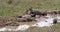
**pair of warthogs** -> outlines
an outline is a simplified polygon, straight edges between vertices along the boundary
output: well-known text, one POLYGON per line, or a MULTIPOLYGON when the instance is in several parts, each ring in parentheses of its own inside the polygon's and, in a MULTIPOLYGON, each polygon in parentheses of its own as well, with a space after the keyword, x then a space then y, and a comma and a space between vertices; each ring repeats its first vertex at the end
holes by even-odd
MULTIPOLYGON (((47 14, 56 14, 54 15, 59 14, 60 14, 60 11, 50 11, 52 12, 45 11, 41 12, 43 11, 35 11, 31 8, 29 8, 28 10, 27 8, 26 14, 28 14, 32 16, 30 17, 35 17, 36 15, 43 16, 47 16, 47 14)), ((22 18, 22 16, 18 16, 18 18, 22 18)))
MULTIPOLYGON (((27 9, 26 14, 31 15, 31 17, 36 17, 36 15, 39 15, 39 18, 40 16, 47 16, 47 14, 55 14, 56 15, 56 14, 60 14, 60 11, 51 11, 51 12, 48 12, 48 11, 38 11, 36 10, 35 12, 32 8, 27 9)), ((32 21, 32 19, 29 19, 26 21, 26 19, 24 20, 24 19, 22 19, 22 22, 27 22, 27 21, 30 22, 30 20, 32 21)), ((21 16, 18 16, 18 18, 23 18, 22 15, 21 16)), ((21 19, 18 20, 20 23, 21 19)), ((23 15, 24 16, 24 15, 23 15)))
MULTIPOLYGON (((26 11, 26 14, 30 15, 31 17, 36 17, 36 15, 39 15, 39 18, 40 16, 46 16, 47 14, 46 12, 35 11, 32 8, 30 8, 26 11)), ((31 22, 31 21, 35 21, 33 19, 25 19, 23 18, 24 15, 23 16, 18 16, 18 18, 20 18, 20 19, 18 19, 18 22, 31 22), (22 18, 23 18, 23 19, 22 18)))
POLYGON ((32 16, 33 17, 37 16, 35 15, 46 16, 47 14, 47 12, 45 12, 35 11, 31 8, 29 8, 26 12, 26 14, 28 14, 32 16))
MULTIPOLYGON (((45 12, 35 11, 31 8, 29 8, 28 10, 27 8, 26 14, 31 15, 31 17, 35 17, 37 15, 42 16, 46 16, 47 14, 47 12, 45 12)), ((22 14, 21 16, 18 16, 18 18, 22 18, 22 14)))
POLYGON ((39 11, 35 11, 31 8, 30 8, 26 11, 28 15, 29 13, 30 15, 33 14, 32 16, 36 17, 34 16, 38 15, 43 16, 47 16, 47 14, 56 14, 54 15, 59 14, 60 16, 60 11, 56 11, 58 10, 49 12, 47 11, 43 11, 45 12, 39 11))

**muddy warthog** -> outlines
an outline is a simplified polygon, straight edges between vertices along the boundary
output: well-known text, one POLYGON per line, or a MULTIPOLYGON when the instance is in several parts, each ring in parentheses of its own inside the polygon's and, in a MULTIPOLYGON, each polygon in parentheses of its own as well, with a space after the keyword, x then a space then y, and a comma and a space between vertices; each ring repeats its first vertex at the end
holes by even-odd
POLYGON ((27 14, 30 14, 33 18, 34 17, 37 15, 46 16, 47 14, 47 12, 35 11, 31 8, 30 7, 27 11, 27 14), (31 14, 32 14, 33 15, 31 15, 31 14))

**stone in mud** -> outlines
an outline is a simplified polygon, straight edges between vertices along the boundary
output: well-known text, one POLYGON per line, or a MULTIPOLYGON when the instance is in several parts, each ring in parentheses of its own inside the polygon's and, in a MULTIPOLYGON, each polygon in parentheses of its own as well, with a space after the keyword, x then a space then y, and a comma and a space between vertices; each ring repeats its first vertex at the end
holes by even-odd
POLYGON ((54 19, 53 22, 53 24, 56 24, 57 23, 57 19, 54 19))

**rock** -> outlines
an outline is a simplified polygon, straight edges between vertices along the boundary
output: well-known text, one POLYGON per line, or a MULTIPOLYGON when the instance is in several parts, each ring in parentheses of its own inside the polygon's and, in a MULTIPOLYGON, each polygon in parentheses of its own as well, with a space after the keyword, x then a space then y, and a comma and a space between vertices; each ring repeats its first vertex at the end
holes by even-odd
POLYGON ((16 28, 17 32, 19 30, 24 31, 22 30, 26 30, 31 26, 27 25, 20 25, 16 28))

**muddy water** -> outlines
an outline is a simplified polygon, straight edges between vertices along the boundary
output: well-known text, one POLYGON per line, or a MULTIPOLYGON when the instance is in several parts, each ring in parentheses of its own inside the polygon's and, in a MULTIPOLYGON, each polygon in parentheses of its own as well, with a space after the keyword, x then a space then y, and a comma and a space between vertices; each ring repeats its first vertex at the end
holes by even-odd
POLYGON ((0 31, 8 31, 6 30, 11 31, 16 31, 21 30, 22 31, 26 30, 30 27, 36 26, 37 27, 43 27, 48 26, 49 27, 55 24, 53 24, 53 19, 56 18, 58 19, 58 22, 60 22, 60 16, 54 17, 47 16, 45 17, 41 17, 41 19, 37 19, 39 18, 35 19, 39 22, 34 22, 36 23, 32 22, 34 23, 30 22, 32 23, 26 22, 27 23, 22 23, 18 26, 12 29, 10 27, 6 27, 0 28, 0 31))

